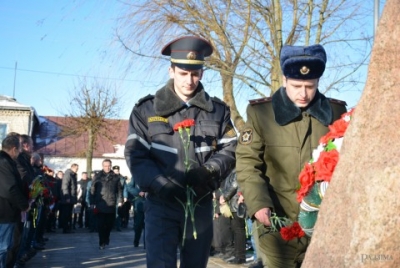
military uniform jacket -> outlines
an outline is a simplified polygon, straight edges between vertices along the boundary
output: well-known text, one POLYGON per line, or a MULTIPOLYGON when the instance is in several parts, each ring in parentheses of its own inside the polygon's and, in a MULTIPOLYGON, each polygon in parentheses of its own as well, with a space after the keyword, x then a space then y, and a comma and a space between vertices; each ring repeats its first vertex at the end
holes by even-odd
MULTIPOLYGON (((175 124, 186 119, 194 119, 195 125, 190 128, 190 139, 188 151, 188 158, 192 168, 198 167, 206 163, 212 165, 223 179, 233 169, 235 162, 235 152, 237 137, 230 118, 230 112, 228 106, 220 100, 211 97, 205 92, 200 82, 195 95, 190 101, 188 106, 175 93, 173 89, 173 80, 169 80, 168 84, 156 92, 155 96, 149 95, 137 103, 132 112, 129 124, 129 133, 125 148, 125 157, 131 173, 141 190, 149 193, 149 198, 156 193, 170 180, 182 187, 186 187, 185 170, 185 153, 179 133, 172 130, 175 124)), ((182 135, 186 137, 185 130, 182 135)))
POLYGON ((344 102, 329 99, 317 91, 315 98, 306 109, 297 108, 288 97, 285 89, 281 88, 271 98, 255 101, 247 107, 247 121, 239 139, 239 144, 236 152, 238 181, 243 193, 248 210, 248 214, 252 216, 262 208, 269 207, 280 216, 286 216, 296 222, 299 211, 299 204, 296 199, 296 191, 300 185, 298 177, 305 163, 311 159, 313 150, 318 146, 320 138, 329 131, 328 126, 341 116, 346 110, 344 102))

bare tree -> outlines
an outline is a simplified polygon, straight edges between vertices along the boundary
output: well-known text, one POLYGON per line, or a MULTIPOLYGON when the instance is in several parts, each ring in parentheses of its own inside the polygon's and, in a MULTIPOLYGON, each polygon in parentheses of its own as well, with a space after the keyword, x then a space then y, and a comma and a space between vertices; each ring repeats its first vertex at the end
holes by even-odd
POLYGON ((91 82, 84 78, 71 92, 69 102, 70 106, 66 115, 68 119, 62 128, 60 136, 69 137, 79 137, 84 136, 87 143, 86 150, 80 153, 87 158, 87 171, 92 172, 92 161, 94 149, 96 147, 98 137, 101 136, 111 141, 115 141, 116 137, 113 136, 112 128, 118 128, 122 120, 105 120, 112 118, 118 118, 122 103, 121 98, 117 97, 116 88, 108 84, 100 83, 94 78, 91 82))
POLYGON ((321 43, 328 49, 329 58, 326 79, 320 89, 323 93, 330 90, 349 89, 355 84, 365 82, 358 77, 357 70, 368 62, 372 38, 365 29, 363 17, 367 16, 367 7, 363 1, 351 0, 330 1, 326 0, 185 0, 178 1, 170 0, 151 0, 135 1, 126 1, 126 10, 117 29, 118 40, 131 55, 134 63, 141 58, 143 69, 155 65, 153 60, 159 60, 160 47, 179 35, 198 35, 210 40, 215 49, 206 66, 219 74, 224 100, 231 108, 233 122, 239 130, 244 124, 244 120, 237 108, 237 101, 235 97, 239 91, 245 90, 248 95, 267 96, 276 91, 282 83, 279 54, 283 45, 305 45, 321 43))

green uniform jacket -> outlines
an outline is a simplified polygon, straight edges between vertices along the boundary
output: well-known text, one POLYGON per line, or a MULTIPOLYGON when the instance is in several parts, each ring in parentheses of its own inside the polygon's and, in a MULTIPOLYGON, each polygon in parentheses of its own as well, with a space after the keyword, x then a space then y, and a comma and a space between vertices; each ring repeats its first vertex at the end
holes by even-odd
POLYGON ((247 109, 247 121, 242 131, 236 151, 238 181, 243 193, 249 216, 253 217, 256 212, 262 208, 269 207, 279 216, 286 216, 296 222, 299 211, 299 204, 296 199, 296 191, 300 185, 298 177, 305 163, 311 159, 313 150, 318 146, 320 138, 329 131, 328 127, 346 111, 345 102, 329 99, 317 91, 315 98, 305 110, 301 109, 295 106, 287 96, 285 88, 280 88, 272 97, 251 101, 247 109))

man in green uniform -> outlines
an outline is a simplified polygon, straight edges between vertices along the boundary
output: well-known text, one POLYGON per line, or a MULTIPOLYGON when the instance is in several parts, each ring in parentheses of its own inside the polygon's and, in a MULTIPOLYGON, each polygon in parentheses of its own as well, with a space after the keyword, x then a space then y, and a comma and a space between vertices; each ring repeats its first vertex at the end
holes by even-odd
POLYGON ((270 232, 271 220, 271 213, 297 221, 299 210, 299 204, 296 200, 296 191, 299 186, 299 174, 305 163, 311 159, 313 150, 318 146, 320 138, 329 131, 328 126, 346 112, 345 102, 327 98, 318 91, 319 80, 325 70, 326 58, 325 50, 321 45, 303 46, 284 46, 281 51, 281 57, 280 61, 283 74, 283 86, 269 98, 265 98, 251 101, 247 108, 247 122, 241 133, 236 152, 238 181, 243 192, 249 216, 258 222, 257 234, 259 238, 259 249, 264 257, 264 263, 268 268, 281 267, 285 268, 294 267, 300 267, 309 242, 309 237, 287 241, 282 239, 279 232, 270 232))

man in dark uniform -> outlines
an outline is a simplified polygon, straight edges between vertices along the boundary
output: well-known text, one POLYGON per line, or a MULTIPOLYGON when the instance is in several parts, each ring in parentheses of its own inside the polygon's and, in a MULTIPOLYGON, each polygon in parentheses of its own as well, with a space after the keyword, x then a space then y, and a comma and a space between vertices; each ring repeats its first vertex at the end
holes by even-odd
POLYGON ((346 111, 344 102, 326 98, 318 89, 319 79, 325 70, 326 56, 325 49, 321 45, 303 46, 284 46, 281 51, 281 67, 283 74, 283 86, 272 97, 251 101, 247 109, 247 122, 241 133, 238 146, 236 152, 238 181, 243 192, 249 215, 255 219, 263 227, 257 228, 261 253, 265 256, 264 263, 268 268, 281 267, 300 267, 310 239, 306 237, 285 242, 278 233, 268 233, 271 213, 275 213, 280 217, 286 217, 293 221, 297 221, 300 206, 296 200, 296 191, 299 186, 299 174, 305 163, 311 159, 313 150, 318 146, 320 138, 329 131, 328 125, 332 123, 346 111))
POLYGON ((172 41, 161 50, 163 55, 171 56, 171 65, 169 69, 170 80, 154 95, 150 95, 142 99, 135 105, 130 118, 129 133, 125 149, 125 156, 133 177, 142 191, 148 192, 145 211, 147 267, 177 267, 177 249, 179 248, 181 267, 207 267, 213 233, 212 214, 212 191, 219 187, 220 178, 225 178, 234 167, 237 136, 230 119, 230 111, 226 104, 219 99, 210 97, 205 91, 200 81, 203 74, 204 58, 212 54, 212 47, 208 41, 194 36, 187 36, 172 41), (191 218, 186 221, 183 206, 187 196, 187 185, 193 188, 196 194, 195 221, 198 236, 194 238, 191 218), (188 119, 195 126, 185 127, 189 132, 180 133, 174 130, 174 125, 188 119), (187 224, 185 234, 185 221, 187 224))

